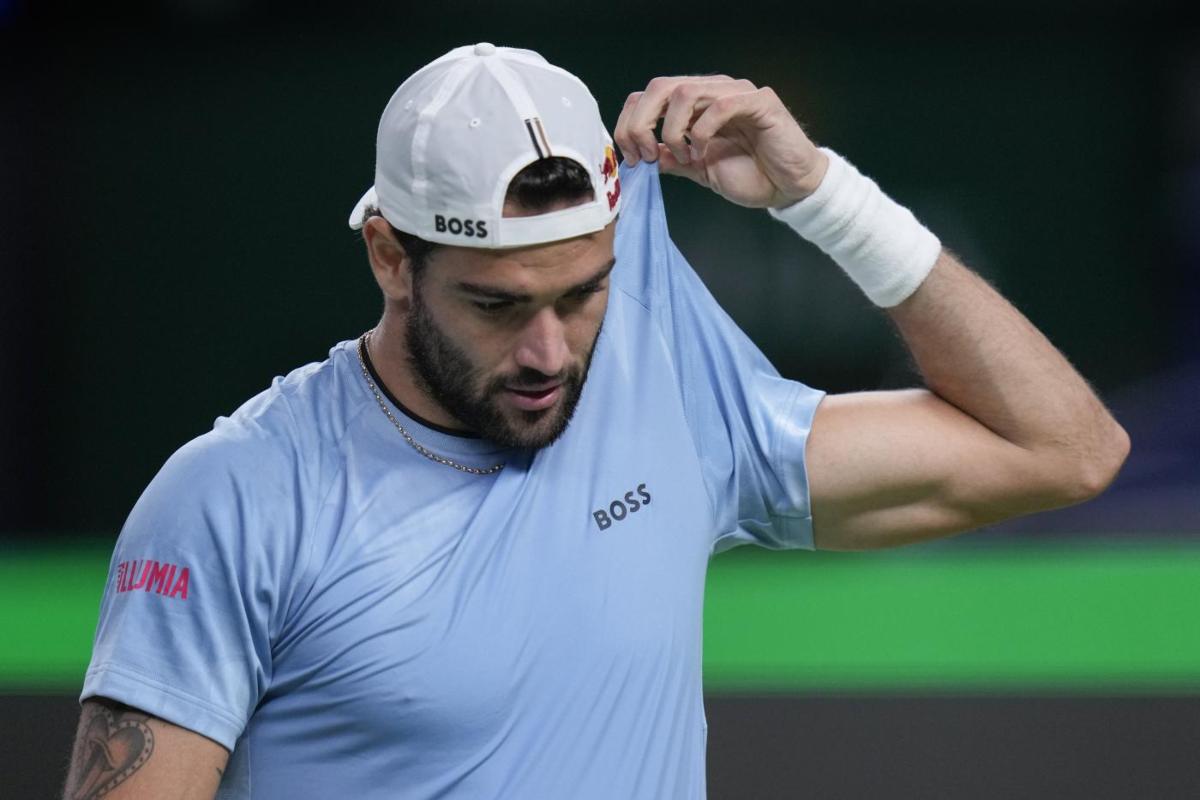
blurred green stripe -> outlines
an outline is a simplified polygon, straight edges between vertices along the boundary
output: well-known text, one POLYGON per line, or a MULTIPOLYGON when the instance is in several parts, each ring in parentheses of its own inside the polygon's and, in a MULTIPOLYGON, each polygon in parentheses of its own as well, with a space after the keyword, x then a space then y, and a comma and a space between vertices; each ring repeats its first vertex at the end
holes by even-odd
POLYGON ((1200 690, 1200 549, 1175 546, 1131 548, 1049 547, 1034 545, 1000 550, 974 547, 868 554, 736 552, 712 562, 706 606, 706 687, 715 691, 824 689, 841 690, 976 690, 1159 691, 1194 693, 1200 690))
POLYGON ((106 578, 112 544, 89 543, 69 547, 16 549, 0 556, 0 651, 0 691, 76 691, 80 687, 90 654, 101 594, 106 578))
MULTIPOLYGON (((710 567, 705 608, 705 677, 708 691, 969 691, 1200 692, 1200 548, 1149 546, 1137 548, 1050 547, 1034 545, 1001 549, 960 547, 876 554, 770 553, 745 547, 714 559, 710 567)), ((0 558, 0 691, 75 691, 83 680, 109 557, 107 546, 84 545, 66 549, 17 551, 0 558)))

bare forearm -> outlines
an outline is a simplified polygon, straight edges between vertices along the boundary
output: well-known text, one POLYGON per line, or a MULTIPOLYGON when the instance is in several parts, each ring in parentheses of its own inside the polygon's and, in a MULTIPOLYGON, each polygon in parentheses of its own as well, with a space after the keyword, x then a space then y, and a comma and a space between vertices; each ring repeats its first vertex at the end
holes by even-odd
POLYGON ((1039 330, 983 280, 943 250, 933 271, 914 294, 889 312, 914 357, 929 389, 1004 439, 1045 459, 1052 459, 1070 481, 1079 481, 1081 493, 1098 491, 1110 481, 1128 451, 1128 438, 1081 376, 1039 330))

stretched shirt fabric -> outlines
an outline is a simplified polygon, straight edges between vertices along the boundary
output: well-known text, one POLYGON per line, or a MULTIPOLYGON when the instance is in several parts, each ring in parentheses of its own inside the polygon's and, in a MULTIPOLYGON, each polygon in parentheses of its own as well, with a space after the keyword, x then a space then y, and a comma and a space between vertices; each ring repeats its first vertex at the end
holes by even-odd
POLYGON ((107 696, 209 737, 233 751, 218 796, 222 798, 673 798, 704 798, 706 729, 701 683, 702 603, 707 561, 713 552, 746 542, 776 548, 812 547, 804 448, 820 392, 782 378, 716 303, 669 239, 655 164, 621 171, 624 197, 605 323, 575 418, 558 442, 537 452, 509 448, 428 428, 391 407, 416 440, 439 454, 476 467, 506 462, 497 475, 473 476, 425 459, 407 444, 380 410, 361 373, 353 340, 336 344, 325 361, 296 369, 171 456, 136 504, 116 545, 82 697, 107 696))

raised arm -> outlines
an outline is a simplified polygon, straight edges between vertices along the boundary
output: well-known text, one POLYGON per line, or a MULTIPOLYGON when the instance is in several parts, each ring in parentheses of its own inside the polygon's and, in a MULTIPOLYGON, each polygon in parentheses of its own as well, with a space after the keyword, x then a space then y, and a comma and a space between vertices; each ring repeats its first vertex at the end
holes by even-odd
POLYGON ((194 800, 210 800, 214 798, 229 755, 224 747, 205 737, 109 699, 94 697, 84 701, 63 796, 64 800, 194 800))
POLYGON ((1099 493, 1111 482, 1129 450, 1128 438, 1078 373, 1029 321, 978 277, 943 250, 929 276, 909 298, 888 310, 923 374, 928 390, 859 393, 827 397, 818 410, 807 451, 817 547, 829 549, 869 549, 940 537, 1018 515, 1081 502, 1099 493))
POLYGON ((1009 517, 1078 502, 1098 494, 1111 482, 1129 450, 1128 438, 1078 373, 1020 313, 940 246, 936 239, 844 162, 816 148, 772 90, 726 77, 658 78, 628 98, 614 135, 627 161, 658 159, 661 170, 690 178, 743 206, 795 209, 783 217, 832 255, 893 319, 923 373, 928 389, 829 396, 818 409, 806 449, 816 545, 828 549, 870 549, 944 536, 1009 517), (662 143, 653 133, 662 120, 662 143))

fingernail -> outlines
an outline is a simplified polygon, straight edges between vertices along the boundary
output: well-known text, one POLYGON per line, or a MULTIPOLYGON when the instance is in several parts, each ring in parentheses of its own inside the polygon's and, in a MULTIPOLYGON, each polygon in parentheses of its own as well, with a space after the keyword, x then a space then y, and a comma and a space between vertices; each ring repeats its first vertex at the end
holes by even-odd
POLYGON ((697 161, 701 159, 701 155, 697 147, 694 145, 688 144, 688 153, 690 160, 694 160, 697 161))

